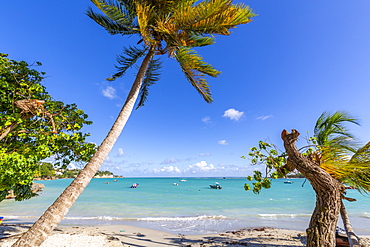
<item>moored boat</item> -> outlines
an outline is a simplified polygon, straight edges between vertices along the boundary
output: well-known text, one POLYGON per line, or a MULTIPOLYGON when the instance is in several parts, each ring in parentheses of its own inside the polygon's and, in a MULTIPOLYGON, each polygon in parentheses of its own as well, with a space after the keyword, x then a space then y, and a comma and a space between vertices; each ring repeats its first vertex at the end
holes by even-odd
POLYGON ((213 186, 213 184, 210 185, 210 188, 215 189, 222 189, 222 188, 219 183, 216 182, 213 186))
POLYGON ((135 184, 132 184, 130 188, 136 188, 140 185, 137 183, 133 183, 135 184))

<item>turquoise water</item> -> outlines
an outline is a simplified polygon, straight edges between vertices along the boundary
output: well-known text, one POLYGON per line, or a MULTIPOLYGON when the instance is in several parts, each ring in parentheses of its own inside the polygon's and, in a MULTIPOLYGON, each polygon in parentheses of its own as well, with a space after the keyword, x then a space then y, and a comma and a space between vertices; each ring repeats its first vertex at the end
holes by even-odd
MULTIPOLYGON (((309 220, 315 204, 315 193, 307 181, 302 188, 304 179, 293 179, 294 184, 284 184, 285 179, 273 180, 272 189, 264 190, 258 195, 244 191, 243 184, 249 181, 245 179, 234 178, 116 178, 117 182, 112 179, 93 179, 61 223, 63 225, 94 225, 125 224, 150 228, 175 233, 191 234, 216 232, 241 228, 266 226, 297 230, 305 230, 309 224, 309 220), (217 182, 222 186, 221 190, 212 189, 208 186, 217 182), (139 187, 134 189, 129 187, 134 183, 139 183, 139 187), (185 183, 180 181, 181 179, 186 179, 185 183)), ((71 179, 41 181, 46 187, 39 196, 23 202, 16 202, 12 200, 7 200, 0 203, 0 216, 4 216, 4 223, 30 223, 35 221, 70 183, 71 179)), ((358 199, 358 202, 346 202, 346 206, 353 227, 358 234, 370 234, 370 196, 364 196, 355 191, 349 190, 347 196, 358 199)))

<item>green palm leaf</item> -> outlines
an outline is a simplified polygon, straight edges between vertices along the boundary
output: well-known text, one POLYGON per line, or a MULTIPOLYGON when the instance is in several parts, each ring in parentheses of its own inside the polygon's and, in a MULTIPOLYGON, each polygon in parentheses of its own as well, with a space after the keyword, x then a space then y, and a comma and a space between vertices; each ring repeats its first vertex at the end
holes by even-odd
POLYGON ((159 80, 159 76, 160 76, 159 70, 161 67, 161 63, 159 59, 152 59, 150 62, 143 81, 143 84, 140 91, 139 100, 138 104, 136 108, 137 109, 145 104, 146 103, 149 92, 149 87, 159 80))
POLYGON ((137 30, 130 25, 123 25, 119 24, 116 22, 103 15, 95 13, 92 9, 89 9, 86 13, 87 15, 111 34, 113 35, 117 34, 128 35, 139 33, 138 30, 137 30))
POLYGON ((135 16, 135 10, 132 1, 127 1, 124 5, 116 3, 110 1, 96 0, 90 0, 105 14, 103 15, 94 12, 90 7, 86 13, 86 14, 97 23, 103 27, 111 34, 120 34, 125 35, 138 33, 137 25, 134 24, 135 16))
POLYGON ((314 132, 321 151, 321 162, 320 166, 340 182, 356 189, 362 193, 370 193, 370 142, 360 149, 357 148, 358 144, 356 140, 345 125, 347 123, 359 124, 358 120, 347 113, 338 111, 332 114, 325 112, 319 117, 315 126, 314 132))
POLYGON ((343 149, 354 153, 357 149, 358 144, 356 140, 345 125, 347 123, 353 123, 359 125, 358 120, 349 114, 345 112, 338 111, 332 114, 328 112, 324 112, 319 118, 316 123, 314 130, 314 135, 316 136, 318 144, 324 146, 329 146, 343 149))
POLYGON ((187 47, 180 47, 175 55, 176 60, 178 61, 182 70, 186 76, 188 80, 196 89, 203 97, 208 103, 213 101, 211 97, 209 86, 204 78, 206 74, 213 77, 216 77, 221 73, 209 64, 203 62, 201 57, 193 50, 187 47))
POLYGON ((112 81, 117 79, 118 78, 123 76, 129 68, 131 68, 138 60, 139 59, 145 55, 149 48, 145 47, 144 47, 140 49, 136 47, 130 47, 132 46, 128 47, 128 48, 124 47, 123 53, 117 56, 117 62, 122 66, 116 66, 118 72, 111 76, 108 80, 112 81))
POLYGON ((250 22, 252 17, 256 16, 248 6, 241 4, 237 5, 228 0, 216 0, 210 1, 203 1, 194 6, 185 5, 174 14, 175 23, 179 23, 179 28, 186 31, 191 31, 197 34, 214 34, 229 35, 230 33, 228 29, 232 28, 238 25, 250 22))

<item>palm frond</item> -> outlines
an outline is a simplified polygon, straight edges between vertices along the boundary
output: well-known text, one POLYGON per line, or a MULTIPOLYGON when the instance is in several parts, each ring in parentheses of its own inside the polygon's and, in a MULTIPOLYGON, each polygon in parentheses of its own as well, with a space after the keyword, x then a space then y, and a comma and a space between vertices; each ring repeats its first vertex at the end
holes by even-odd
POLYGON ((118 3, 115 5, 119 7, 128 19, 132 22, 135 20, 136 16, 136 6, 134 1, 130 0, 117 0, 118 3))
POLYGON ((230 33, 229 29, 241 24, 245 24, 251 21, 252 17, 256 16, 249 7, 249 6, 241 4, 236 5, 228 0, 215 0, 203 1, 194 6, 184 5, 182 9, 174 13, 174 18, 179 25, 179 28, 186 31, 191 31, 197 34, 214 34, 229 35, 230 33))
POLYGON ((318 144, 323 146, 340 147, 349 151, 353 152, 357 149, 358 145, 357 141, 354 137, 345 126, 346 123, 353 123, 359 126, 359 123, 357 119, 353 117, 348 113, 342 111, 338 111, 332 114, 329 112, 325 112, 321 114, 315 125, 314 130, 314 135, 316 136, 318 144))
POLYGON ((149 87, 159 80, 160 72, 158 71, 162 68, 161 63, 159 59, 155 59, 153 58, 150 62, 143 81, 143 84, 140 91, 139 100, 138 104, 136 108, 137 109, 144 105, 147 100, 147 97, 149 93, 149 87))
POLYGON ((139 33, 139 32, 136 27, 134 27, 130 25, 123 25, 116 23, 118 22, 113 21, 104 15, 96 13, 91 9, 91 8, 87 10, 86 15, 88 16, 101 26, 111 34, 113 35, 117 34, 128 35, 139 33))
POLYGON ((118 72, 113 75, 109 78, 107 80, 113 81, 120 77, 122 77, 128 69, 132 67, 138 60, 139 59, 145 55, 148 50, 148 48, 147 47, 143 47, 140 49, 136 47, 130 47, 124 47, 123 53, 117 56, 117 62, 122 66, 116 66, 118 72))
POLYGON ((149 30, 148 26, 152 18, 154 18, 155 14, 153 6, 146 4, 145 1, 137 1, 136 4, 136 8, 138 21, 138 25, 140 30, 141 35, 146 45, 158 45, 156 40, 153 37, 153 33, 149 30))
POLYGON ((116 22, 121 25, 129 25, 133 23, 135 16, 135 9, 132 9, 133 5, 129 3, 132 1, 120 1, 120 2, 105 0, 91 0, 108 18, 116 22))
POLYGON ((362 193, 370 193, 370 141, 362 148, 357 151, 352 157, 343 152, 342 153, 343 149, 336 147, 321 147, 321 167, 336 179, 345 184, 356 189, 362 193))
POLYGON ((129 34, 133 34, 139 31, 134 23, 135 17, 135 10, 133 7, 132 1, 127 1, 127 3, 124 1, 117 2, 100 0, 91 0, 103 13, 105 15, 98 14, 93 11, 90 7, 86 13, 86 14, 96 22, 100 25, 104 27, 109 33, 114 34, 122 34, 124 35, 129 34))
POLYGON ((214 37, 206 36, 198 36, 194 35, 193 37, 192 35, 191 41, 192 41, 189 46, 192 47, 199 47, 211 45, 215 43, 215 39, 214 37))
POLYGON ((365 146, 361 148, 356 152, 355 153, 352 157, 350 161, 350 162, 355 163, 359 163, 370 162, 370 142, 368 142, 365 146))
POLYGON ((187 47, 181 47, 176 51, 175 58, 179 63, 181 68, 188 80, 196 89, 203 97, 208 103, 213 101, 211 97, 209 86, 205 78, 205 74, 214 77, 216 77, 221 73, 209 64, 205 63, 199 55, 193 50, 187 47))

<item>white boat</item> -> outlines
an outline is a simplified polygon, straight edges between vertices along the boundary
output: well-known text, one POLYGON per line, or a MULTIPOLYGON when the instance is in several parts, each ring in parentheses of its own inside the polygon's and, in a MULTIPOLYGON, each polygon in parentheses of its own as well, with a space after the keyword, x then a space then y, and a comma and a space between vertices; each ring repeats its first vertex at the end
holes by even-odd
POLYGON ((130 188, 136 188, 140 185, 137 183, 133 183, 135 184, 132 184, 130 188))

